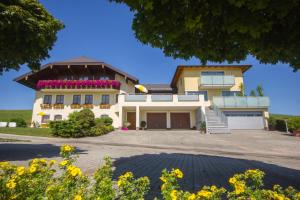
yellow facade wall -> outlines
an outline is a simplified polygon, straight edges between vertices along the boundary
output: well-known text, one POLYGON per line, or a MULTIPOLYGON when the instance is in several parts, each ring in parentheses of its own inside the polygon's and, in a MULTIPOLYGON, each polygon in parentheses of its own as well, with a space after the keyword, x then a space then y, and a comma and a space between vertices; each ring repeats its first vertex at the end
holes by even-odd
POLYGON ((187 91, 199 91, 201 90, 208 91, 208 95, 209 101, 214 96, 220 96, 222 93, 222 91, 228 91, 226 90, 235 91, 240 91, 240 86, 242 82, 243 84, 243 76, 242 69, 238 69, 224 68, 220 69, 202 68, 187 68, 182 71, 177 83, 178 92, 179 94, 183 94, 187 91), (203 88, 199 85, 201 77, 201 72, 203 72, 204 71, 224 71, 225 76, 226 75, 233 75, 235 78, 235 85, 229 88, 203 88), (180 83, 182 78, 182 84, 180 83))

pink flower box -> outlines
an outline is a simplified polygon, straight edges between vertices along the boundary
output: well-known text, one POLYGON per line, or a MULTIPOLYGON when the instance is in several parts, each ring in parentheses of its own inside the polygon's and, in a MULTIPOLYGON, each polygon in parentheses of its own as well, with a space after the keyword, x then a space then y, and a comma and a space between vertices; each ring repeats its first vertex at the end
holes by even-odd
POLYGON ((114 80, 39 80, 36 86, 38 90, 39 89, 43 89, 47 88, 51 89, 58 88, 63 88, 67 89, 74 88, 108 88, 119 89, 121 85, 122 84, 118 81, 114 80))

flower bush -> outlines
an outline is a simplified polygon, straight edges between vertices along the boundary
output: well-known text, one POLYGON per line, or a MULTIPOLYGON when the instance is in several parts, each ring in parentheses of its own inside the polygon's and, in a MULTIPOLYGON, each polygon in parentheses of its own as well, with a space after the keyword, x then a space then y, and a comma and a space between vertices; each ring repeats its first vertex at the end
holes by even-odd
MULTIPOLYGON (((18 166, 5 162, 0 162, 0 199, 14 199, 18 200, 29 199, 40 199, 59 200, 63 199, 72 200, 112 200, 116 199, 121 200, 143 200, 149 189, 150 183, 148 177, 135 178, 132 172, 127 172, 121 175, 117 180, 113 180, 112 162, 107 156, 104 160, 104 164, 100 168, 96 170, 93 176, 87 176, 75 164, 77 157, 75 147, 68 145, 62 145, 60 154, 63 159, 59 164, 56 160, 35 159, 31 160, 27 166, 18 166)), ((227 191, 222 187, 213 186, 204 186, 194 193, 181 190, 178 183, 178 179, 182 179, 185 175, 178 169, 173 169, 168 172, 165 168, 162 172, 160 179, 162 183, 161 188, 161 192, 163 200, 216 200, 227 199, 232 200, 236 199, 243 200, 300 200, 300 192, 291 187, 284 189, 277 184, 272 189, 263 189, 263 182, 264 172, 257 170, 248 170, 244 173, 235 175, 228 180, 232 188, 227 191)))
POLYGON ((37 86, 37 89, 48 89, 63 88, 67 89, 76 88, 108 88, 119 89, 121 85, 121 84, 119 81, 115 80, 39 80, 36 86, 37 86))

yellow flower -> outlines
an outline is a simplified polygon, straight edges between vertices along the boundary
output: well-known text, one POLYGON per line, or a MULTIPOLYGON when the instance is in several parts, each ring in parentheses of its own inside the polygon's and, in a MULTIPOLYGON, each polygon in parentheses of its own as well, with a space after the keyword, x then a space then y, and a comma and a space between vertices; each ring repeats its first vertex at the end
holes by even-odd
POLYGON ((201 197, 210 198, 212 196, 212 192, 211 192, 207 190, 202 190, 198 192, 197 195, 201 197))
POLYGON ((234 186, 235 188, 235 193, 238 194, 243 193, 245 190, 245 183, 241 182, 236 182, 234 186))
POLYGON ((162 182, 167 182, 167 179, 163 176, 161 176, 160 179, 162 182))
POLYGON ((170 196, 172 200, 176 200, 177 198, 177 190, 172 190, 170 194, 170 196))
POLYGON ((56 163, 56 160, 50 160, 49 165, 51 166, 56 163))
POLYGON ((0 168, 6 168, 10 166, 10 163, 8 162, 0 162, 0 168))
POLYGON ((11 179, 11 181, 10 179, 6 185, 7 188, 10 189, 14 189, 16 186, 15 180, 13 179, 11 179))
POLYGON ((77 176, 81 176, 82 174, 81 170, 80 169, 80 168, 73 166, 69 166, 67 169, 69 172, 73 177, 77 176))
POLYGON ((121 187, 119 186, 123 185, 123 183, 124 183, 122 179, 119 179, 117 182, 118 187, 121 187))
POLYGON ((188 200, 195 200, 196 199, 196 195, 195 194, 191 194, 188 198, 188 200))
POLYGON ((37 164, 32 164, 29 169, 30 173, 32 173, 36 172, 37 168, 37 164))
POLYGON ((229 179, 229 183, 234 184, 238 181, 237 180, 235 177, 233 177, 229 179))
POLYGON ((76 195, 74 198, 74 200, 81 200, 83 198, 79 195, 76 195))
POLYGON ((25 171, 25 167, 21 166, 19 167, 17 167, 17 173, 19 176, 23 175, 25 171))
POLYGON ((127 179, 128 178, 134 177, 133 176, 132 172, 127 172, 122 176, 127 179))
POLYGON ((214 184, 212 187, 211 185, 211 189, 210 187, 211 191, 213 191, 213 192, 217 190, 217 188, 214 184))
POLYGON ((64 145, 61 147, 61 151, 64 152, 70 152, 74 150, 74 147, 70 145, 64 145))
POLYGON ((164 190, 166 186, 164 185, 166 184, 162 184, 161 189, 162 190, 164 190))
POLYGON ((60 162, 60 165, 63 166, 67 165, 69 162, 68 160, 64 160, 60 162))
POLYGON ((183 178, 183 174, 181 170, 177 169, 176 169, 173 171, 176 177, 179 178, 183 178))

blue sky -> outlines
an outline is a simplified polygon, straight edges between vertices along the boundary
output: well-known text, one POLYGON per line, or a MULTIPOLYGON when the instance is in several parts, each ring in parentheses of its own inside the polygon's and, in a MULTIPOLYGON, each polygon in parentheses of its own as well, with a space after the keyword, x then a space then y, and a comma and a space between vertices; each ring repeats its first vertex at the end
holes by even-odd
MULTIPOLYGON (((111 3, 107 0, 91 0, 87 1, 81 0, 66 0, 62 1, 42 0, 41 2, 47 9, 51 13, 65 24, 66 28, 58 33, 58 39, 50 53, 50 58, 44 61, 43 64, 49 62, 63 60, 79 56, 85 56, 104 61, 129 73, 139 78, 141 83, 169 83, 178 64, 199 64, 200 60, 192 59, 187 61, 165 57, 161 50, 146 45, 142 45, 135 37, 131 27, 131 23, 133 15, 125 5, 111 3)), ((248 59, 239 64, 252 64, 253 66, 245 75, 245 84, 247 93, 259 84, 263 85, 266 95, 271 97, 271 103, 270 112, 275 113, 300 115, 300 92, 299 88, 300 78, 300 72, 294 73, 290 67, 284 64, 270 65, 261 64, 255 59, 249 56, 248 59)), ((21 70, 7 72, 0 76, 0 109, 31 109, 34 98, 34 91, 20 84, 13 82, 14 78, 30 70, 24 65, 21 70)))

